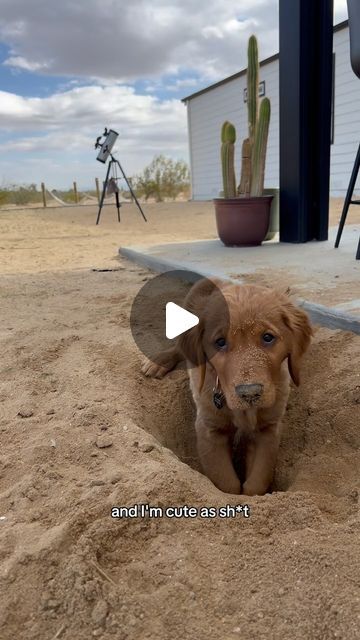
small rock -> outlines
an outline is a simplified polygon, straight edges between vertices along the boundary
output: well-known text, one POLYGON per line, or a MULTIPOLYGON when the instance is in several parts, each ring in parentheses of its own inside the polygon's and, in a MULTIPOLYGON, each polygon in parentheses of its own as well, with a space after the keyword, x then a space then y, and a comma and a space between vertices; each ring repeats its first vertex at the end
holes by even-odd
POLYGON ((232 631, 234 633, 239 633, 241 632, 241 628, 239 627, 234 627, 232 631))
POLYGON ((108 603, 104 600, 99 600, 95 605, 92 611, 91 617, 94 623, 99 626, 104 624, 102 623, 104 623, 108 613, 108 603))
POLYGON ((24 407, 19 410, 17 415, 21 417, 22 418, 28 418, 34 415, 34 411, 31 409, 27 407, 24 407))
POLYGON ((45 600, 43 607, 45 610, 58 609, 61 603, 58 601, 54 599, 48 598, 50 599, 45 600))
POLYGON ((113 473, 115 474, 111 475, 109 479, 111 484, 116 484, 121 481, 122 477, 120 473, 113 473))
POLYGON ((138 448, 139 448, 140 451, 145 453, 150 452, 155 448, 153 444, 147 443, 143 443, 145 444, 140 444, 138 448))
POLYGON ((112 446, 113 445, 113 441, 112 440, 108 435, 104 434, 99 436, 98 436, 95 443, 98 448, 107 448, 112 446))
POLYGON ((47 411, 46 414, 47 415, 53 415, 55 414, 55 410, 53 409, 51 409, 47 411))
POLYGON ((359 497, 359 493, 357 489, 355 488, 350 491, 349 496, 350 497, 352 501, 357 502, 359 497))
POLYGON ((281 596, 285 594, 285 589, 282 587, 280 587, 278 591, 278 594, 281 596))
POLYGON ((98 479, 94 479, 90 481, 90 486, 102 486, 106 484, 104 480, 98 479))

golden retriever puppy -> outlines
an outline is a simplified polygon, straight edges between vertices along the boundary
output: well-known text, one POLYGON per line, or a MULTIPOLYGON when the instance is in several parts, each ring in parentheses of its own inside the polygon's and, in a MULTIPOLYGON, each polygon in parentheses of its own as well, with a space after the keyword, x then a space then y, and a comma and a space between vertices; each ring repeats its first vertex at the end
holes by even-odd
POLYGON ((182 359, 187 360, 190 385, 197 411, 196 426, 198 453, 204 472, 219 489, 227 493, 253 495, 266 493, 273 477, 281 434, 281 421, 287 405, 290 378, 299 386, 301 359, 309 345, 312 331, 307 314, 292 303, 287 295, 265 287, 252 285, 239 285, 206 279, 198 282, 193 286, 184 302, 184 307, 199 317, 199 324, 178 337, 176 346, 158 355, 153 362, 148 361, 143 367, 143 372, 153 377, 162 377, 182 359), (246 443, 244 481, 242 486, 233 464, 233 442, 240 439, 246 443))

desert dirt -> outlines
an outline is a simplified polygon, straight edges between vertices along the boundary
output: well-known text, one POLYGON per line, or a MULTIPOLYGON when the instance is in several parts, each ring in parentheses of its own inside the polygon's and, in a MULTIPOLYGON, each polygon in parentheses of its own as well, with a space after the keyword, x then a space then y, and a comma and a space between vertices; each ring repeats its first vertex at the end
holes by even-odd
POLYGON ((153 275, 117 256, 120 244, 154 243, 216 236, 210 203, 148 205, 149 222, 146 228, 136 210, 127 207, 121 227, 116 223, 113 209, 105 208, 100 226, 95 227, 96 208, 0 211, 1 310, 0 429, 0 640, 83 640, 91 638, 127 640, 221 640, 351 640, 360 634, 360 528, 359 505, 360 343, 357 335, 315 327, 314 342, 304 362, 301 387, 292 390, 284 424, 284 433, 272 492, 260 498, 222 494, 199 471, 193 427, 194 412, 184 369, 176 370, 163 380, 146 379, 139 373, 142 357, 132 339, 129 324, 130 307, 137 291, 153 275), (214 507, 248 504, 251 516, 180 518, 111 518, 111 507, 144 504, 165 508, 171 506, 214 507))

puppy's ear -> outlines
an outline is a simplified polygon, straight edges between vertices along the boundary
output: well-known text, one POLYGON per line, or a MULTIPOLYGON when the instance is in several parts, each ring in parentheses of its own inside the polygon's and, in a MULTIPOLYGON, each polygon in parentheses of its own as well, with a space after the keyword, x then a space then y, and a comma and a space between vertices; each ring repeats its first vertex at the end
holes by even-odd
POLYGON ((184 357, 194 366, 199 367, 200 373, 200 378, 198 391, 201 393, 205 379, 206 367, 206 356, 203 349, 202 340, 203 330, 202 321, 197 326, 185 332, 178 337, 177 345, 184 357))
POLYGON ((200 367, 200 377, 199 392, 201 392, 204 383, 206 370, 206 356, 203 349, 202 340, 206 318, 205 317, 204 310, 210 295, 218 293, 224 284, 221 280, 214 278, 204 278, 194 284, 187 295, 184 302, 184 308, 199 317, 199 324, 190 330, 180 335, 177 344, 184 357, 194 365, 200 367))
POLYGON ((200 316, 210 296, 214 293, 219 292, 219 296, 222 288, 227 284, 217 278, 202 278, 193 285, 187 295, 184 301, 184 307, 189 311, 196 315, 200 316))
POLYGON ((300 383, 300 367, 302 357, 308 348, 313 334, 313 330, 310 323, 309 318, 305 311, 297 307, 288 301, 284 306, 281 314, 283 322, 287 328, 289 333, 288 338, 288 346, 289 350, 288 357, 288 365, 291 378, 297 387, 300 383))

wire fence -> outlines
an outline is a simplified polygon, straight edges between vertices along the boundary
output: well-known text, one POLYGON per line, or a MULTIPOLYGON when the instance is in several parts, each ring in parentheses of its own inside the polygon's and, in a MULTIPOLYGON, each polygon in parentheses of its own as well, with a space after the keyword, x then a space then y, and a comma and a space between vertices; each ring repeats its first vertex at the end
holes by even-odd
MULTIPOLYGON (((14 185, 0 189, 0 207, 2 210, 11 209, 18 207, 42 207, 44 208, 57 206, 59 207, 92 206, 99 204, 104 183, 95 178, 95 190, 81 191, 78 190, 77 182, 73 181, 72 188, 68 190, 60 190, 48 188, 43 181, 39 191, 35 184, 27 186, 20 186, 14 185)), ((119 190, 119 202, 132 202, 132 197, 130 192, 125 190, 119 190)), ((106 194, 103 204, 109 204, 113 203, 113 194, 106 194)))

